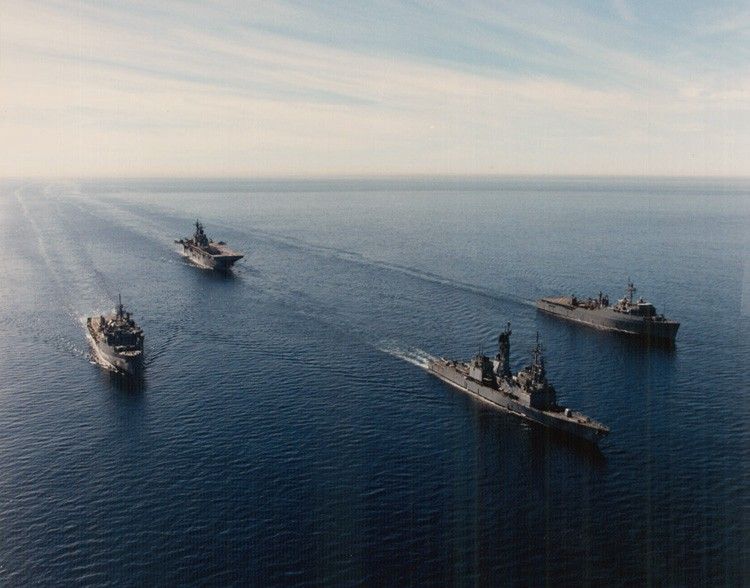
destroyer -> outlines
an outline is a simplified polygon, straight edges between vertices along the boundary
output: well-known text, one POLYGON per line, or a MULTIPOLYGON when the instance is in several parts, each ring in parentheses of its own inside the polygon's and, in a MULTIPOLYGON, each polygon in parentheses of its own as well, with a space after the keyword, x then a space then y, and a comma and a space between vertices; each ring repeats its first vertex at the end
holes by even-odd
POLYGON ((175 241, 183 246, 183 250, 186 256, 199 265, 211 269, 222 271, 226 271, 237 261, 243 257, 243 255, 229 248, 224 241, 220 241, 216 242, 211 240, 206 236, 203 226, 200 221, 196 220, 195 227, 195 232, 192 238, 182 239, 175 241))
POLYGON ((546 313, 603 330, 614 331, 655 341, 673 343, 680 323, 668 319, 663 315, 657 314, 654 305, 641 298, 634 302, 633 296, 637 289, 629 282, 625 296, 610 307, 609 299, 600 292, 597 298, 580 299, 574 296, 543 298, 537 301, 537 308, 546 313))
POLYGON ((608 428, 580 413, 558 405, 554 387, 548 383, 538 337, 533 353, 533 362, 515 375, 511 374, 509 361, 511 324, 498 336, 499 351, 494 361, 480 353, 467 363, 442 358, 428 362, 428 371, 447 383, 482 400, 497 408, 553 429, 596 443, 610 432, 608 428))
POLYGON ((134 374, 139 371, 142 363, 144 334, 131 317, 130 313, 125 311, 118 295, 118 304, 114 313, 106 316, 87 317, 87 335, 97 356, 103 361, 117 370, 129 374, 134 374))

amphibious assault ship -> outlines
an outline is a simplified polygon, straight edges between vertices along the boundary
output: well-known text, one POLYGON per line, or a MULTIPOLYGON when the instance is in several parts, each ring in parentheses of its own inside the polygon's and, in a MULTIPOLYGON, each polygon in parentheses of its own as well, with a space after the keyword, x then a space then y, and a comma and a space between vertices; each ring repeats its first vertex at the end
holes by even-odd
POLYGON ((226 271, 237 261, 243 257, 243 255, 231 249, 222 241, 215 242, 208 238, 200 221, 196 220, 194 235, 190 238, 180 239, 175 242, 183 245, 183 251, 186 256, 200 266, 221 271, 226 271))
POLYGON ((142 329, 136 325, 129 312, 125 312, 120 296, 114 313, 105 316, 87 317, 87 335, 98 358, 116 370, 129 374, 135 374, 140 370, 142 363, 144 335, 142 329))
POLYGON ((537 308, 549 314, 599 329, 618 332, 651 340, 669 343, 674 342, 680 323, 666 318, 664 315, 657 314, 654 305, 641 298, 634 302, 633 296, 637 289, 629 281, 625 296, 610 307, 609 298, 600 292, 597 298, 580 299, 575 296, 543 298, 537 301, 537 308))
POLYGON ((509 323, 498 339, 499 350, 494 360, 480 353, 467 363, 443 358, 428 361, 428 371, 450 385, 490 404, 495 408, 509 412, 528 420, 588 441, 595 444, 610 432, 607 427, 576 411, 557 405, 555 388, 547 381, 545 367, 538 336, 531 364, 512 376, 509 362, 511 329, 509 323))

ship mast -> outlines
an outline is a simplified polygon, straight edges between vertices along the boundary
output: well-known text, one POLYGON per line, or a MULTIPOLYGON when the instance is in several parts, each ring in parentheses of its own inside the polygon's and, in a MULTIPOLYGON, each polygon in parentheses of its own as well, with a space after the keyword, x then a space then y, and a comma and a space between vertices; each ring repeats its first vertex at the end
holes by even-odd
POLYGON ((196 244, 200 246, 206 246, 210 243, 207 237, 206 237, 202 223, 197 219, 195 223, 196 230, 193 238, 196 244))
POLYGON ((537 330, 536 337, 536 343, 532 352, 533 356, 533 362, 532 367, 535 381, 540 382, 545 382, 545 370, 544 361, 542 355, 542 347, 539 341, 539 333, 537 330))
POLYGON ((628 286, 626 291, 627 291, 629 299, 630 304, 634 303, 633 302, 633 295, 637 290, 632 282, 628 278, 628 286))
POLYGON ((497 357, 498 363, 497 372, 500 377, 511 378, 510 362, 509 358, 510 348, 509 338, 512 333, 510 326, 510 322, 508 322, 504 331, 499 334, 498 341, 498 353, 497 357))

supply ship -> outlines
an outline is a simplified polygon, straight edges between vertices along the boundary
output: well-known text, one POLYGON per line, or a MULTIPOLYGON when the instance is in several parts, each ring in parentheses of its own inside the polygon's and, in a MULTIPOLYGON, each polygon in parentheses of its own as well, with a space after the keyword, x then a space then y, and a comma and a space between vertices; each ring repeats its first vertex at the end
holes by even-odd
POLYGON ((654 305, 641 298, 634 302, 633 297, 636 289, 631 281, 627 288, 625 296, 610 307, 609 298, 600 292, 597 298, 580 299, 575 296, 543 298, 537 301, 537 308, 546 313, 595 328, 627 334, 650 340, 670 343, 674 342, 680 323, 666 318, 664 315, 657 314, 654 305))
POLYGON ((175 242, 182 245, 184 254, 195 263, 203 267, 220 271, 228 271, 234 263, 243 257, 243 255, 233 250, 227 246, 225 242, 221 241, 216 242, 209 239, 205 233, 202 223, 196 219, 194 235, 190 238, 179 239, 175 242))
POLYGON ((98 358, 116 370, 128 374, 136 374, 142 366, 144 334, 131 317, 130 313, 125 311, 118 295, 118 304, 114 313, 106 316, 88 317, 86 322, 87 328, 87 335, 94 351, 98 358))
POLYGON ((562 432, 595 444, 610 432, 607 427, 576 411, 557 404, 555 388, 547 381, 544 362, 538 336, 533 352, 531 364, 512 376, 509 362, 511 329, 509 323, 498 339, 498 353, 493 361, 481 352, 468 362, 456 361, 443 358, 428 361, 428 371, 450 385, 488 403, 495 408, 512 413, 525 419, 562 432))

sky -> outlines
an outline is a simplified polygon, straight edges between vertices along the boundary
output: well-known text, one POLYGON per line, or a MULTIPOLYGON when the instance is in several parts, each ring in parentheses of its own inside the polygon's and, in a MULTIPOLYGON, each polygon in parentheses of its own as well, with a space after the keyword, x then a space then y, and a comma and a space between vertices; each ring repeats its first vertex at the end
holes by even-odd
POLYGON ((629 175, 750 176, 750 6, 747 2, 630 0, 533 1, 305 1, 301 2, 85 0, 0 1, 0 177, 221 177, 429 175, 629 175))

